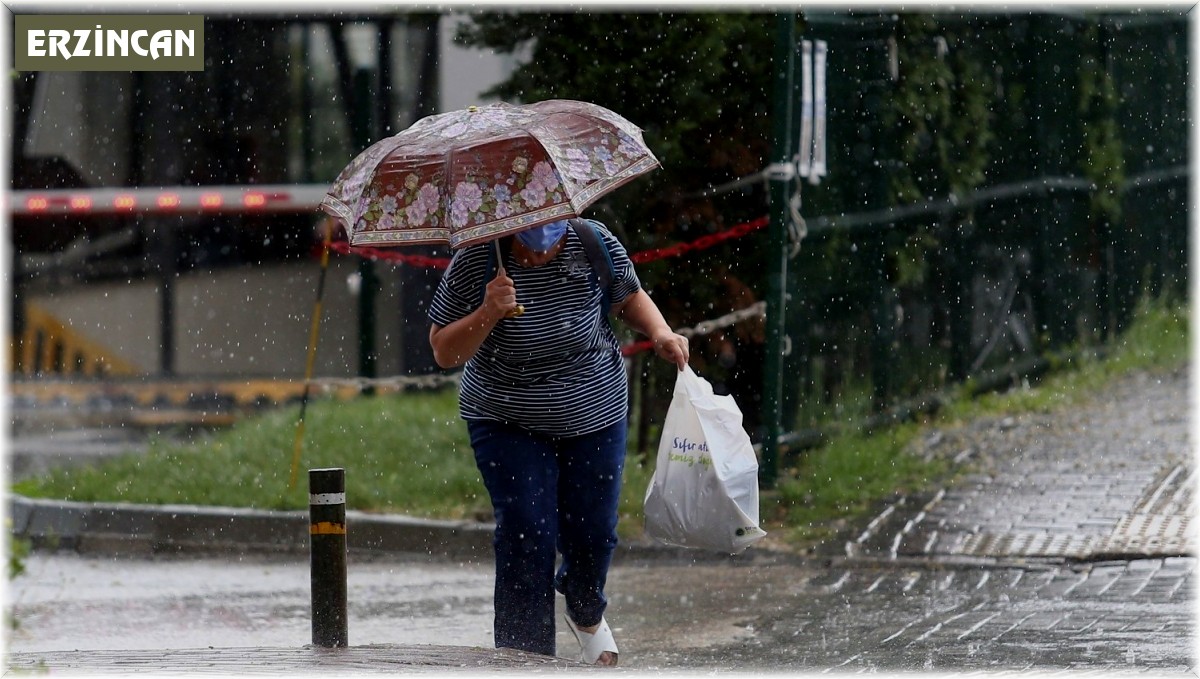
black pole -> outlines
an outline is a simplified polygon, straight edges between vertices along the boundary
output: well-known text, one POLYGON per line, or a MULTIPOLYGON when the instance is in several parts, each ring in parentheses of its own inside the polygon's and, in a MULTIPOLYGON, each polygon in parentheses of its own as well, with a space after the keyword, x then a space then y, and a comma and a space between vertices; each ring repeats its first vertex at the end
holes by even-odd
POLYGON ((793 155, 791 118, 795 41, 795 13, 786 12, 778 15, 776 21, 776 33, 772 122, 772 174, 769 186, 769 204, 770 216, 767 270, 766 356, 762 403, 762 458, 759 470, 759 481, 765 488, 773 487, 778 474, 779 442, 782 432, 784 354, 787 277, 787 225, 790 218, 788 201, 794 177, 780 170, 788 166, 793 155))
MULTIPOLYGON (((377 376, 377 362, 375 312, 376 290, 379 284, 374 262, 370 258, 363 257, 358 260, 360 283, 358 298, 358 375, 363 378, 372 379, 377 376)), ((373 120, 375 111, 370 104, 372 97, 377 95, 372 84, 377 76, 370 69, 359 69, 354 76, 355 116, 351 119, 355 148, 364 149, 368 147, 375 136, 375 128, 378 121, 373 120)), ((370 395, 374 389, 368 388, 363 392, 370 395)))
POLYGON ((344 468, 309 469, 310 507, 311 601, 312 609, 312 645, 328 648, 348 646, 345 492, 344 468))
POLYGON ((160 349, 159 372, 161 376, 170 376, 175 374, 175 281, 177 273, 177 255, 176 222, 169 218, 152 221, 155 236, 159 289, 160 333, 160 349))

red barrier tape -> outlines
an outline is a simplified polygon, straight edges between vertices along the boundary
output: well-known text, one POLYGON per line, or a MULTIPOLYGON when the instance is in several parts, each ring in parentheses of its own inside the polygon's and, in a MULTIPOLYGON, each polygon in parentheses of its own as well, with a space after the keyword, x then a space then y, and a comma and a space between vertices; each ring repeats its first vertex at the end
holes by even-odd
POLYGON ((705 235, 689 243, 681 243, 657 249, 638 252, 630 255, 631 260, 635 263, 639 264, 669 257, 680 256, 690 251, 710 248, 724 241, 744 236, 769 224, 769 218, 765 216, 752 221, 740 224, 718 233, 705 235))
MULTIPOLYGON (((765 216, 752 221, 740 224, 718 233, 705 235, 693 241, 630 254, 630 259, 636 264, 644 263, 670 257, 680 256, 690 251, 707 249, 727 240, 741 237, 766 226, 769 222, 769 218, 765 216)), ((419 267, 444 269, 448 267, 450 259, 403 253, 391 249, 364 247, 352 247, 345 241, 338 241, 328 244, 331 250, 340 254, 350 254, 363 257, 374 261, 386 261, 419 267)))
POLYGON ((649 340, 642 340, 640 341, 632 342, 621 347, 621 355, 627 357, 643 351, 648 351, 653 349, 653 342, 649 340))
MULTIPOLYGON (((764 216, 746 223, 740 224, 718 233, 705 235, 693 241, 656 249, 630 254, 631 261, 638 264, 666 258, 680 256, 690 251, 707 249, 727 240, 741 237, 766 226, 769 222, 769 218, 764 216)), ((329 249, 340 254, 351 254, 372 260, 399 263, 418 267, 444 269, 448 267, 451 259, 404 253, 389 249, 362 247, 351 247, 347 241, 336 241, 328 244, 329 249)), ((640 352, 653 350, 653 341, 643 340, 627 344, 621 347, 621 355, 627 357, 640 352)))
POLYGON ((351 254, 375 261, 384 261, 404 264, 424 268, 433 268, 444 269, 448 267, 450 259, 403 253, 388 249, 365 247, 351 247, 347 241, 337 241, 329 244, 331 250, 340 254, 351 254))

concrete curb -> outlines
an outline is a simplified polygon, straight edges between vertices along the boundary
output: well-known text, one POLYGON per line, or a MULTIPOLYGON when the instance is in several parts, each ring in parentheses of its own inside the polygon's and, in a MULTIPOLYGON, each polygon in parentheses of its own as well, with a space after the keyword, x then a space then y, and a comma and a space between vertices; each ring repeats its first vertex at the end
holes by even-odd
MULTIPOLYGON (((231 553, 307 552, 309 537, 308 511, 279 511, 185 505, 142 505, 123 503, 89 503, 33 499, 15 495, 8 498, 12 534, 30 540, 36 548, 67 549, 83 553, 231 553)), ((347 545, 351 551, 395 551, 445 555, 457 558, 491 552, 492 526, 478 523, 430 520, 347 511, 347 545)))
MULTIPOLYGON (((12 536, 29 540, 36 550, 64 550, 81 554, 134 556, 171 555, 211 556, 236 554, 275 555, 305 555, 309 549, 309 513, 305 510, 286 511, 188 505, 143 505, 128 503, 92 503, 37 499, 9 494, 8 511, 12 536)), ((440 558, 469 562, 491 561, 494 524, 346 511, 348 552, 361 557, 400 555, 440 558)), ((991 567, 1047 568, 1070 560, 1046 559, 927 556, 888 557, 836 554, 823 550, 807 555, 752 546, 738 555, 666 545, 654 542, 622 540, 614 555, 614 560, 685 564, 713 563, 762 564, 776 562, 834 568, 938 568, 947 569, 991 567)))
MULTIPOLYGON (((309 513, 305 510, 281 511, 187 505, 142 505, 126 503, 92 503, 36 499, 10 494, 7 503, 12 535, 29 540, 35 549, 66 550, 89 554, 298 554, 309 552, 309 513)), ((489 523, 427 519, 346 511, 348 552, 362 554, 407 554, 466 560, 491 560, 494 525, 489 523)), ((775 553, 751 548, 739 555, 680 548, 658 544, 621 542, 614 557, 691 562, 747 562, 775 553)))

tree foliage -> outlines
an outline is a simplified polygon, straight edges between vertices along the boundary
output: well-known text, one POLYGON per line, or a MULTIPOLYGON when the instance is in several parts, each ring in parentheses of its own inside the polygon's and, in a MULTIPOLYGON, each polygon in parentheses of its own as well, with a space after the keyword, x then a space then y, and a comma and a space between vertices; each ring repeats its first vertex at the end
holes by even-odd
POLYGON ((529 102, 554 98, 582 99, 613 109, 643 129, 646 140, 664 167, 617 194, 628 202, 607 202, 619 222, 640 223, 629 235, 636 243, 648 233, 655 235, 642 245, 681 238, 685 224, 711 228, 730 218, 725 206, 691 196, 705 188, 761 170, 768 156, 772 34, 769 28, 774 15, 747 13, 651 12, 643 13, 541 13, 503 12, 473 14, 460 28, 455 39, 462 44, 515 55, 520 63, 509 78, 484 94, 506 100, 529 102))
MULTIPOLYGON (((767 214, 766 198, 761 186, 718 196, 706 195, 704 189, 760 172, 768 163, 770 148, 775 14, 743 12, 590 12, 531 13, 507 12, 472 14, 455 36, 459 43, 513 55, 518 64, 511 77, 484 94, 510 101, 529 102, 554 98, 587 100, 614 110, 644 129, 644 137, 663 167, 605 197, 591 212, 608 224, 633 251, 693 240, 767 214)), ((675 258, 639 264, 637 273, 673 328, 688 327, 752 303, 763 291, 762 240, 766 235, 761 232, 675 258)), ((717 333, 697 337, 692 348, 692 365, 718 383, 729 375, 730 341, 744 341, 736 333, 755 333, 744 322, 727 336, 717 333)), ((646 366, 668 385, 675 369, 655 360, 646 366)), ((756 395, 761 384, 751 371, 743 378, 756 395)), ((752 393, 742 401, 752 410, 752 393)))
POLYGON ((903 162, 892 181, 897 203, 904 204, 953 193, 962 194, 978 188, 983 182, 991 156, 988 146, 992 139, 990 104, 990 81, 979 60, 969 49, 971 36, 952 26, 942 26, 932 15, 902 15, 898 24, 897 39, 899 70, 897 83, 890 101, 890 113, 900 138, 900 158, 903 162))
POLYGON ((1117 223, 1121 214, 1120 186, 1125 182, 1124 150, 1116 119, 1118 99, 1112 75, 1103 60, 1103 52, 1098 27, 1090 24, 1084 32, 1085 47, 1079 79, 1079 113, 1082 125, 1083 143, 1081 166, 1082 174, 1096 185, 1097 189, 1091 194, 1091 211, 1093 220, 1117 223))
MULTIPOLYGON (((886 111, 887 127, 895 130, 899 163, 889 178, 892 202, 903 205, 955 195, 962 196, 982 186, 992 155, 991 83, 979 56, 971 50, 972 34, 957 26, 942 24, 934 14, 901 14, 896 27, 897 77, 886 111)), ((921 282, 927 275, 928 252, 942 245, 928 228, 912 232, 895 258, 900 283, 921 282)), ((971 221, 970 210, 963 219, 971 221)))

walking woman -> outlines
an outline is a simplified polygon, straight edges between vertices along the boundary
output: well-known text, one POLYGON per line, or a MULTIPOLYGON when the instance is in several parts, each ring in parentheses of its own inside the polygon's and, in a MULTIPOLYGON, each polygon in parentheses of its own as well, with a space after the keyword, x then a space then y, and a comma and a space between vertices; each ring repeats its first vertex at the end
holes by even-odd
POLYGON ((495 645, 555 656, 555 590, 566 597, 566 623, 580 642, 584 663, 616 666, 619 652, 604 616, 607 603, 604 588, 617 538, 618 505, 627 438, 627 385, 624 365, 609 314, 652 340, 657 354, 682 370, 689 358, 687 338, 673 332, 639 281, 624 246, 602 225, 593 221, 563 220, 505 237, 497 263, 496 242, 458 250, 432 299, 430 341, 437 363, 444 368, 464 366, 460 389, 460 415, 466 420, 477 465, 492 502, 495 518, 495 645))

